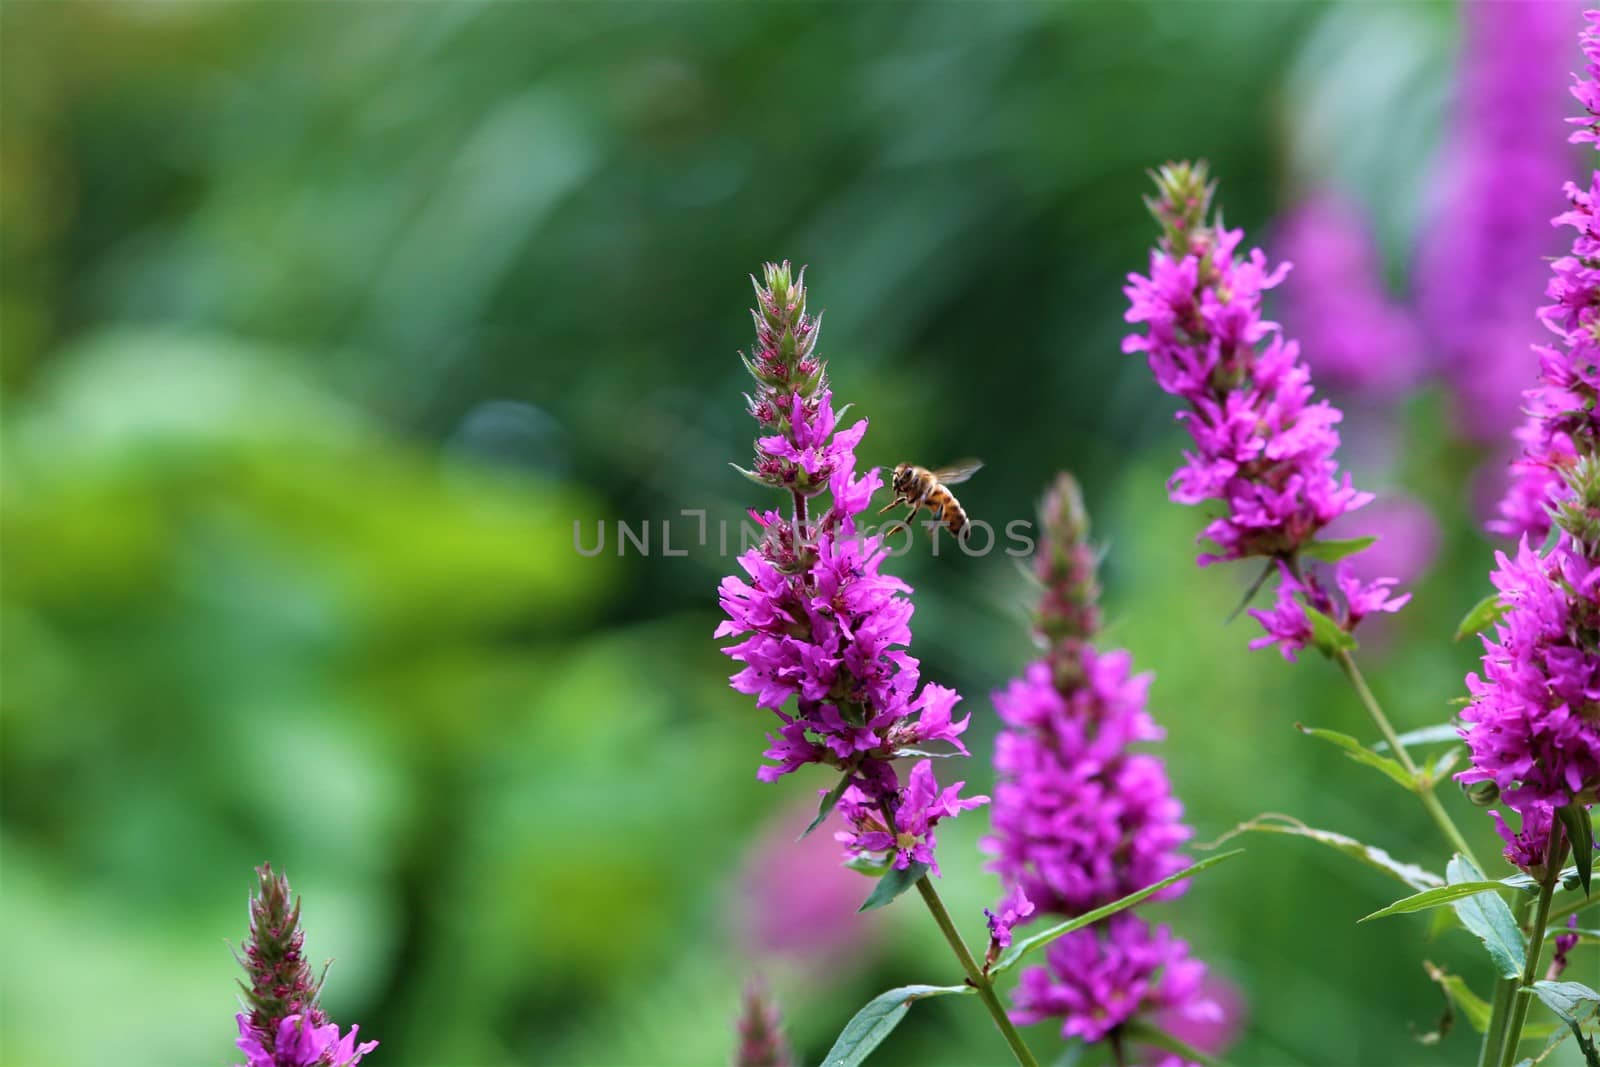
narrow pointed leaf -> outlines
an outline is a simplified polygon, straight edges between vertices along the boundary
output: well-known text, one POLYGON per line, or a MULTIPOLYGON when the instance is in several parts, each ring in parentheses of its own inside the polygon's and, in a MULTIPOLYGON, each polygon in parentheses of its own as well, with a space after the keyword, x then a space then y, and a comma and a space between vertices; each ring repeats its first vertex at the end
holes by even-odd
POLYGON ((914 885, 928 871, 928 865, 920 862, 914 862, 904 869, 891 867, 884 874, 868 898, 857 911, 864 912, 880 908, 888 904, 914 885))
POLYGON ((911 1004, 917 1000, 946 995, 964 995, 977 992, 972 986, 945 986, 909 985, 887 991, 866 1004, 846 1025, 822 1062, 823 1067, 855 1067, 865 1061, 868 1056, 894 1029, 908 1012, 911 1004))
MULTIPOLYGON (((1496 893, 1481 893, 1462 898, 1452 904, 1464 926, 1484 944, 1498 973, 1505 978, 1518 978, 1523 971, 1526 951, 1525 936, 1505 900, 1496 893)), ((1458 854, 1447 864, 1446 879, 1452 885, 1481 884, 1484 875, 1469 859, 1458 854)))
MULTIPOLYGON (((1403 747, 1408 749, 1419 746, 1438 743, 1457 742, 1461 740, 1458 728, 1453 722, 1416 729, 1399 735, 1397 739, 1403 747)), ((1372 750, 1381 753, 1389 751, 1390 747, 1387 741, 1379 740, 1371 746, 1372 750)))
POLYGON ((962 755, 962 753, 954 750, 946 751, 936 751, 913 747, 902 747, 895 750, 893 754, 896 758, 948 758, 962 755))
POLYGON ((1320 540, 1301 545, 1299 551, 1301 555, 1326 562, 1336 562, 1363 551, 1378 540, 1376 535, 1346 539, 1320 540))
POLYGON ((1128 908, 1169 886, 1192 877, 1204 870, 1242 853, 1241 848, 1206 859, 1171 876, 1114 902, 1083 914, 1016 942, 1004 953, 990 970, 991 975, 997 975, 1015 966, 1030 952, 1076 930, 1083 928, 1128 908))
POLYGON ((1416 890, 1423 890, 1445 884, 1443 878, 1417 865, 1400 861, 1383 849, 1365 844, 1347 835, 1306 826, 1286 816, 1266 814, 1241 824, 1212 845, 1217 846, 1242 832, 1259 832, 1276 833, 1305 838, 1334 849, 1387 874, 1416 890))
POLYGON ((1590 815, 1587 807, 1575 801, 1555 810, 1566 832, 1567 837, 1572 846, 1574 863, 1585 897, 1589 897, 1592 874, 1594 847, 1593 829, 1590 815))
POLYGON ((1347 756, 1357 762, 1377 769, 1404 788, 1411 790, 1415 788, 1415 779, 1394 759, 1380 755, 1364 746, 1352 736, 1331 730, 1307 727, 1297 723, 1295 727, 1303 733, 1329 742, 1344 750, 1347 756))
POLYGON ((1455 633, 1455 640, 1459 641, 1469 636, 1479 633, 1493 625, 1504 615, 1506 608, 1500 601, 1498 594, 1490 594, 1481 600, 1463 617, 1455 633))
POLYGON ((847 773, 841 776, 840 781, 821 798, 817 814, 800 835, 797 841, 804 839, 821 825, 834 808, 852 781, 852 775, 847 773))
POLYGON ((1399 914, 1407 914, 1443 906, 1480 893, 1496 891, 1505 888, 1499 881, 1483 880, 1432 888, 1397 901, 1386 907, 1361 918, 1358 923, 1399 914))

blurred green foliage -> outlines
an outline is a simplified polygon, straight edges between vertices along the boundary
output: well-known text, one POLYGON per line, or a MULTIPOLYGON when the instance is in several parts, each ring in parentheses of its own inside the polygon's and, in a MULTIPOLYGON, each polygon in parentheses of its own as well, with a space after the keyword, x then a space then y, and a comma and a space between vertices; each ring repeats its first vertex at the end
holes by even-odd
MULTIPOLYGON (((1078 471, 1106 545, 1110 635, 1157 675, 1153 696, 1173 776, 1202 840, 1262 810, 1286 811, 1442 868, 1430 826, 1390 785, 1291 729, 1295 721, 1370 734, 1330 667, 1244 652, 1249 625, 1218 626, 1251 575, 1191 566, 1196 516, 1164 500, 1181 435, 1138 361, 1119 357, 1122 276, 1144 257, 1143 168, 1175 155, 1210 158, 1231 220, 1258 231, 1311 175, 1333 175, 1373 207, 1392 257, 1410 241, 1454 47, 1450 8, 1220 3, 770 6, 714 4, 76 4, 0 6, 3 447, 3 816, 4 1060, 21 1065, 220 1063, 232 1042, 233 962, 252 866, 270 857, 304 894, 312 957, 336 957, 325 1000, 396 1064, 705 1064, 726 1060, 739 985, 756 970, 771 976, 797 1043, 814 1063, 858 1004, 890 985, 955 980, 925 915, 901 904, 819 960, 757 951, 738 917, 763 906, 742 892, 761 842, 789 833, 815 779, 754 782, 765 719, 724 686, 728 665, 711 640, 722 559, 576 555, 571 525, 673 518, 689 507, 732 522, 757 499, 726 463, 746 461, 751 430, 739 401, 748 273, 767 257, 807 262, 839 396, 872 421, 867 463, 982 455, 990 464, 962 497, 978 516, 1021 519, 1056 468, 1078 471)), ((1160 911, 1243 995, 1251 1013, 1238 1064, 1444 1064, 1473 1055, 1465 1027, 1426 1047, 1444 1002, 1417 962, 1425 956, 1486 984, 1469 940, 1405 920, 1352 924, 1399 893, 1380 876, 1301 842, 1267 837, 1160 911)), ((1466 491, 1477 459, 1452 440, 1437 391, 1406 405, 1407 459, 1383 474, 1427 499, 1449 534, 1436 566, 1366 659, 1403 728, 1443 721, 1473 653, 1446 638, 1483 589, 1489 548, 1474 531, 1466 491)), ((989 692, 1028 657, 1028 591, 1009 558, 914 553, 894 566, 918 585, 918 646, 927 675, 962 688, 975 715, 973 785, 988 785, 989 692)), ((997 1063, 1002 1050, 982 1014, 962 1001, 923 1003, 879 1055, 884 1063, 997 1063)), ((977 867, 981 812, 941 832, 946 898, 971 935, 997 888, 977 867)), ((1446 799, 1489 853, 1487 822, 1452 795, 1446 799)))

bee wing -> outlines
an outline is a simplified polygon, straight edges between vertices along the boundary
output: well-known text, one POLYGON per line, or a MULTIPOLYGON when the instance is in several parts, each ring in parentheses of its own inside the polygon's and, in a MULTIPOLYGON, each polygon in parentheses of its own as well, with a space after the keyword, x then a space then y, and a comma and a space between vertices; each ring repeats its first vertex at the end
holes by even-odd
POLYGON ((956 461, 944 467, 938 468, 932 472, 935 479, 946 485, 955 485, 966 481, 983 466, 983 461, 976 459, 968 458, 956 461))

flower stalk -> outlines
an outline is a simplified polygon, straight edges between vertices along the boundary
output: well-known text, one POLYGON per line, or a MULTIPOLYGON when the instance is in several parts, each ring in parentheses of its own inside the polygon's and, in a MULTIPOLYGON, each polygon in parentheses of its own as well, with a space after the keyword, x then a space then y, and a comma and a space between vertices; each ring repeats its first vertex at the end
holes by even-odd
POLYGON ((1560 879, 1561 864, 1566 854, 1566 838, 1563 832, 1558 831, 1551 834, 1550 856, 1545 876, 1541 881, 1528 941, 1523 974, 1511 1001, 1509 1018, 1505 1030, 1504 1042, 1499 1061, 1501 1067, 1513 1067, 1523 1028, 1533 998, 1530 991, 1538 975, 1538 965, 1550 917, 1551 903, 1555 887, 1560 879))

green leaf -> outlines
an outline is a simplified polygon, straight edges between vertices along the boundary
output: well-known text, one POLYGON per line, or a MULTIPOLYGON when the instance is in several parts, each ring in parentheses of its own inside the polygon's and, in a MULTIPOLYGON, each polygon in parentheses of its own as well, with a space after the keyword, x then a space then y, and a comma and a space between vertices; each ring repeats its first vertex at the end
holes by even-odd
POLYGON ((1499 593, 1484 596, 1462 619, 1455 633, 1455 640, 1459 641, 1467 637, 1481 632, 1499 621, 1508 608, 1499 601, 1499 593))
POLYGON ((946 995, 965 995, 975 993, 976 989, 970 986, 947 986, 909 985, 887 991, 866 1004, 846 1025, 822 1062, 823 1067, 855 1067, 865 1061, 868 1056, 894 1029, 907 1013, 911 1004, 917 1000, 946 995))
MULTIPOLYGON (((1407 732, 1399 735, 1397 739, 1402 747, 1409 748, 1430 744, 1460 741, 1458 729, 1454 723, 1444 723, 1407 732)), ((1390 746, 1387 741, 1380 740, 1371 746, 1373 750, 1381 753, 1389 750, 1390 746)))
POLYGON ((1555 810, 1566 832, 1567 837, 1573 848, 1573 856, 1578 876, 1586 898, 1590 895, 1594 847, 1594 834, 1590 815, 1587 807, 1575 801, 1555 810))
POLYGON ((841 866, 862 874, 874 877, 880 877, 890 869, 890 861, 878 859, 863 855, 858 855, 845 862, 841 866))
MULTIPOLYGON (((1460 900, 1453 905, 1464 926, 1484 944, 1499 974, 1507 978, 1519 978, 1524 968, 1526 945, 1525 936, 1506 902, 1496 893, 1473 895, 1460 900)), ((1484 875, 1469 859, 1458 854, 1453 856, 1446 869, 1447 884, 1481 884, 1484 875)))
POLYGON ((797 841, 802 840, 815 830, 826 818, 834 808, 844 792, 851 783, 852 774, 846 773, 841 776, 840 781, 821 798, 817 814, 800 835, 797 841))
POLYGON ((1078 929, 1088 926, 1134 905, 1166 887, 1194 876, 1204 870, 1242 853, 1241 848, 1206 859, 1169 877, 1126 896, 1116 901, 1061 923, 1014 943, 999 959, 990 970, 990 975, 997 975, 1017 965, 1026 954, 1078 929))
POLYGON ((1270 832, 1306 838, 1332 848, 1388 874, 1414 889, 1421 890, 1445 884, 1441 877, 1416 865, 1399 861, 1383 849, 1367 845, 1344 834, 1309 827, 1287 816, 1268 813, 1243 823, 1208 847, 1217 847, 1238 834, 1246 832, 1270 832))
POLYGON ((1327 562, 1336 562, 1363 551, 1378 540, 1376 535, 1347 539, 1319 540, 1304 544, 1299 549, 1300 555, 1327 562))
POLYGON ((1571 1025, 1578 1021, 1578 1013, 1586 1003, 1600 1005, 1600 993, 1583 983, 1568 981, 1559 982, 1536 981, 1530 990, 1563 1021, 1571 1025))
POLYGON ((1424 967, 1432 980, 1439 984, 1450 1001, 1467 1019, 1472 1028, 1479 1033, 1486 1032, 1491 1016, 1491 1006, 1473 992, 1462 977, 1445 972, 1428 961, 1424 961, 1424 967))
POLYGON ((1481 880, 1432 888, 1397 901, 1386 907, 1363 917, 1357 922, 1365 922, 1375 919, 1400 914, 1407 914, 1442 906, 1480 893, 1496 891, 1505 888, 1499 881, 1481 880))
POLYGON ((870 911, 887 905, 912 886, 928 871, 928 865, 920 862, 914 862, 904 869, 890 867, 882 877, 868 898, 858 910, 858 912, 870 911))
POLYGON ((1358 762, 1381 771, 1404 788, 1414 791, 1416 784, 1415 780, 1397 760, 1378 754, 1364 746, 1352 736, 1330 730, 1307 727, 1297 722, 1296 728, 1306 735, 1325 740, 1343 749, 1348 757, 1358 762))
POLYGON ((1354 637, 1340 626, 1334 619, 1310 605, 1301 605, 1311 625, 1313 644, 1330 658, 1341 652, 1353 651, 1358 647, 1354 637))

